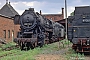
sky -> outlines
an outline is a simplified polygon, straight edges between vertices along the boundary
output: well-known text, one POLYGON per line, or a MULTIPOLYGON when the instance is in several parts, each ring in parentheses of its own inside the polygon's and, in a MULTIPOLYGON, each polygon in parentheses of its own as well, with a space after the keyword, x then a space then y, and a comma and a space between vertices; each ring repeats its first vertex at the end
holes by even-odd
MULTIPOLYGON (((15 10, 21 15, 26 9, 33 8, 35 9, 35 12, 39 12, 41 9, 42 13, 43 14, 61 14, 62 11, 61 8, 65 8, 65 0, 8 0, 15 10)), ((89 6, 90 4, 90 0, 67 0, 67 15, 70 16, 70 13, 74 11, 76 6, 89 6)), ((0 0, 0 10, 2 6, 6 4, 6 0, 0 0)))

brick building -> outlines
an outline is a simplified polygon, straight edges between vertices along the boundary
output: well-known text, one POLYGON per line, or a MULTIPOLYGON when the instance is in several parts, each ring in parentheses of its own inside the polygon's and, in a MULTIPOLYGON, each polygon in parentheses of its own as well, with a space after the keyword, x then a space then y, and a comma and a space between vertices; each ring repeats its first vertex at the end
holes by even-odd
MULTIPOLYGON (((18 25, 14 24, 14 19, 13 19, 15 15, 19 15, 18 14, 15 10, 11 5, 10 2, 8 4, 8 0, 6 0, 6 4, 0 9, 0 42, 2 40, 3 41, 10 42, 14 41, 12 40, 17 37, 17 34, 20 28, 20 25, 16 24, 18 25)), ((64 8, 62 8, 62 14, 44 14, 42 15, 49 19, 51 19, 56 22, 64 19, 64 8)), ((41 15, 41 10, 40 13, 41 15)))
POLYGON ((62 14, 42 14, 41 10, 40 9, 40 14, 41 14, 47 18, 47 19, 51 19, 56 22, 57 21, 63 20, 64 18, 64 8, 62 8, 62 14))
POLYGON ((64 14, 64 8, 62 8, 62 14, 42 14, 42 13, 40 9, 40 14, 41 14, 48 19, 50 19, 61 24, 65 27, 65 23, 64 14))
POLYGON ((18 14, 10 4, 10 1, 8 5, 8 1, 6 1, 6 3, 0 10, 0 43, 1 41, 12 42, 12 41, 17 35, 18 30, 19 32, 20 26, 21 25, 15 25, 14 22, 13 18, 15 15, 19 15, 18 14))

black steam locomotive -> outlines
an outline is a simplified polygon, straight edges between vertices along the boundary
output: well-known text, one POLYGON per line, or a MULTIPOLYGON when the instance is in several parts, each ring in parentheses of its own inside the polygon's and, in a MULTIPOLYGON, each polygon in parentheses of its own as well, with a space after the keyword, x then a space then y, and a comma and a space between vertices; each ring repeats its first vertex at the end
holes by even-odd
POLYGON ((68 38, 73 44, 72 48, 76 51, 79 52, 90 52, 90 6, 86 6, 84 7, 76 7, 74 12, 74 16, 70 16, 68 19, 68 38))
POLYGON ((60 38, 63 38, 64 36, 64 26, 61 25, 61 24, 54 22, 51 20, 46 19, 45 17, 34 11, 34 8, 30 8, 29 10, 25 10, 23 14, 21 16, 17 15, 15 17, 14 22, 15 24, 19 23, 20 25, 20 29, 21 27, 20 32, 18 32, 17 38, 14 39, 14 43, 15 42, 20 45, 22 51, 24 48, 30 49, 31 48, 32 49, 37 46, 40 46, 41 47, 45 44, 52 43, 52 42, 60 40, 60 38))

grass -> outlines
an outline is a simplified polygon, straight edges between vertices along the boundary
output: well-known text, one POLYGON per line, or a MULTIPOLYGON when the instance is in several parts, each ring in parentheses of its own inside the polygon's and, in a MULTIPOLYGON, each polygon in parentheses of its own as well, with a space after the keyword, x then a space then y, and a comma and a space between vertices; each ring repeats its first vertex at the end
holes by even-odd
MULTIPOLYGON (((35 57, 36 55, 42 53, 40 52, 50 47, 49 45, 45 45, 43 46, 45 47, 41 48, 38 47, 32 50, 26 51, 21 51, 21 50, 17 48, 18 49, 14 49, 9 51, 3 51, 1 50, 0 52, 0 56, 3 56, 1 57, 0 58, 0 60, 35 60, 35 57)), ((12 45, 10 43, 9 45, 5 46, 7 45, 3 45, 1 49, 3 48, 11 47, 12 45)))
MULTIPOLYGON (((15 45, 14 43, 10 43, 6 45, 8 46, 4 45, 0 48, 0 56, 4 56, 2 57, 0 57, 0 60, 35 60, 35 56, 39 54, 47 54, 51 53, 55 51, 60 51, 58 50, 66 48, 68 44, 71 44, 70 41, 69 41, 65 39, 65 40, 60 41, 60 46, 58 46, 59 44, 59 42, 46 45, 45 45, 41 48, 38 47, 32 50, 26 51, 21 51, 20 49, 16 48, 12 50, 8 51, 2 51, 2 47, 3 48, 11 47, 15 45), (64 43, 64 48, 63 46, 64 43), (63 44, 62 45, 62 43, 63 43, 63 44)), ((72 60, 76 58, 77 56, 80 60, 81 57, 83 59, 84 58, 84 54, 80 55, 82 54, 78 54, 73 50, 72 50, 70 46, 68 50, 63 56, 68 60, 71 59, 72 60)))
POLYGON ((8 51, 4 51, 4 53, 2 53, 2 55, 3 57, 3 54, 7 54, 9 55, 6 56, 1 58, 0 59, 1 60, 34 60, 34 57, 32 56, 34 56, 40 52, 40 48, 35 48, 35 49, 27 51, 14 50, 8 51), (13 54, 9 54, 8 53, 12 52, 11 53, 13 54))
MULTIPOLYGON (((0 58, 0 60, 35 60, 35 56, 39 54, 46 53, 46 52, 43 51, 47 50, 47 53, 53 52, 51 51, 53 50, 57 50, 58 48, 57 44, 53 43, 51 44, 45 45, 41 48, 38 47, 32 50, 26 51, 22 51, 19 49, 15 49, 8 51, 3 51, 1 50, 0 52, 0 56, 4 56, 0 58)), ((6 48, 13 46, 13 44, 11 43, 9 44, 3 45, 1 49, 2 49, 3 47, 3 49, 6 48)))
POLYGON ((85 60, 85 58, 84 54, 77 53, 72 49, 70 47, 67 53, 65 53, 65 58, 66 56, 67 60, 85 60))
POLYGON ((71 44, 71 42, 69 40, 65 39, 60 42, 63 43, 65 45, 71 44))
POLYGON ((68 51, 64 54, 64 55, 66 59, 67 60, 85 60, 85 58, 84 54, 76 53, 71 47, 71 46, 69 48, 69 45, 72 45, 72 44, 69 40, 65 39, 60 42, 63 43, 64 47, 63 45, 63 48, 66 48, 68 44, 68 51))
POLYGON ((4 50, 11 47, 11 48, 15 48, 15 43, 11 42, 10 43, 4 44, 0 47, 0 50, 4 50))

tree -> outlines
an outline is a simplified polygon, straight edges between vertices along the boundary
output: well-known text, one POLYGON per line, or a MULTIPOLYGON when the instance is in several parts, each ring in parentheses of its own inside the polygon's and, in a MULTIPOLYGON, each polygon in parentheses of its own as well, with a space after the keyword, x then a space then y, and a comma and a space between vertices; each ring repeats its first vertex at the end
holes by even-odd
POLYGON ((70 16, 74 16, 74 12, 73 11, 70 15, 70 16))

